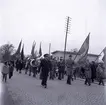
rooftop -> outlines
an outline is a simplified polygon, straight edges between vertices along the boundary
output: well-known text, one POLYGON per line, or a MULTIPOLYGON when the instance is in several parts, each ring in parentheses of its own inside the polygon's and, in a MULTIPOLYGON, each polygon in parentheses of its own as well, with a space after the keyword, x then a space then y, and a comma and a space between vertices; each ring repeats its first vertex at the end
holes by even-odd
MULTIPOLYGON (((66 51, 66 54, 71 54, 76 55, 77 53, 78 52, 74 52, 66 51)), ((60 53, 64 53, 64 51, 60 51, 56 50, 57 51, 52 52, 52 54, 60 53)), ((97 57, 101 55, 93 54, 88 54, 88 56, 96 56, 97 57)), ((78 55, 79 55, 79 54, 78 53, 78 55)))

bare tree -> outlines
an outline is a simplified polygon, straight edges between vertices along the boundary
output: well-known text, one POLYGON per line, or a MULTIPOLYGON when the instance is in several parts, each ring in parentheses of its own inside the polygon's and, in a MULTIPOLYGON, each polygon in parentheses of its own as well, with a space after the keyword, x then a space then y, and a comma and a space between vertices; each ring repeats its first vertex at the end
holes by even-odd
POLYGON ((1 61, 6 61, 10 60, 10 58, 13 52, 14 52, 14 48, 13 44, 5 44, 1 46, 0 49, 0 57, 1 61))
POLYGON ((78 52, 78 49, 76 48, 72 49, 71 48, 71 52, 78 52))

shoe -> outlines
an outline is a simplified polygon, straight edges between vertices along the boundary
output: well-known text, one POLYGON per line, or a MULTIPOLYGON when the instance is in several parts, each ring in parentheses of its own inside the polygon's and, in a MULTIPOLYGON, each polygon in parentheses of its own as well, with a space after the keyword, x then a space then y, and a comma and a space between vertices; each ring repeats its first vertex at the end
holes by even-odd
POLYGON ((66 83, 69 85, 71 85, 71 83, 66 83))
POLYGON ((101 85, 106 86, 104 84, 101 85))
POLYGON ((45 85, 44 88, 47 88, 47 85, 45 85))
POLYGON ((91 84, 88 85, 91 86, 91 84))

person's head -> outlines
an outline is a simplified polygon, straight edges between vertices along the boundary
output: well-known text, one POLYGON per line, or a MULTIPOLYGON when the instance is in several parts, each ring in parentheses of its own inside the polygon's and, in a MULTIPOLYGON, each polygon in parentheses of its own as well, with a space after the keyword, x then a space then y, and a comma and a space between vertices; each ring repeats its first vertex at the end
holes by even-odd
POLYGON ((56 57, 53 57, 53 60, 56 60, 56 57))
POLYGON ((48 54, 44 54, 44 58, 48 60, 50 59, 50 55, 48 54))
POLYGON ((72 55, 69 55, 69 59, 72 59, 72 55))
POLYGON ((84 60, 86 61, 82 63, 87 66, 88 65, 90 64, 88 60, 84 60))
POLYGON ((53 58, 56 60, 56 57, 53 58))
POLYGON ((7 65, 7 62, 5 60, 4 64, 7 65))
POLYGON ((50 59, 53 59, 53 56, 51 54, 50 59))
POLYGON ((95 65, 96 64, 95 61, 91 61, 93 62, 91 63, 95 65))
POLYGON ((63 57, 60 57, 60 61, 64 60, 63 59, 63 57))
POLYGON ((101 64, 99 62, 98 67, 101 67, 101 64))
POLYGON ((100 62, 99 65, 101 67, 103 67, 104 66, 102 62, 100 62))

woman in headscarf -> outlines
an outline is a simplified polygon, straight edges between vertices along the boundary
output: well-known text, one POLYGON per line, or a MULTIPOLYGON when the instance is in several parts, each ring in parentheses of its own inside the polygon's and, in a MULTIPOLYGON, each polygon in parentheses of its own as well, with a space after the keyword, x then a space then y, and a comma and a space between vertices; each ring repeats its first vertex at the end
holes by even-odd
POLYGON ((2 80, 4 81, 4 79, 6 83, 7 80, 7 75, 9 72, 9 68, 7 64, 7 62, 4 62, 2 69, 2 74, 3 76, 2 80))

